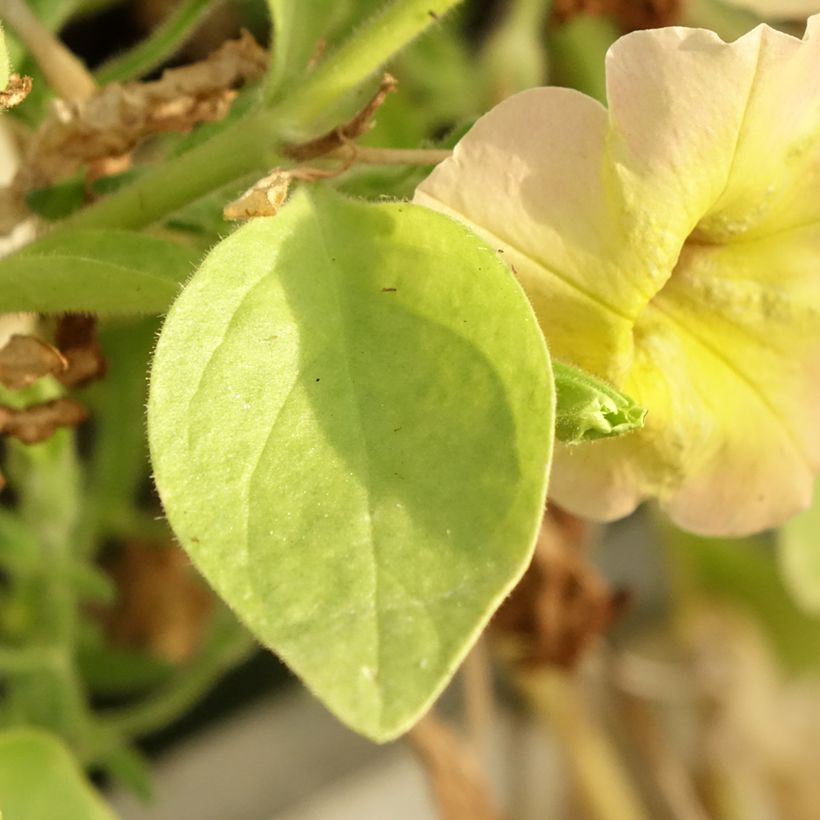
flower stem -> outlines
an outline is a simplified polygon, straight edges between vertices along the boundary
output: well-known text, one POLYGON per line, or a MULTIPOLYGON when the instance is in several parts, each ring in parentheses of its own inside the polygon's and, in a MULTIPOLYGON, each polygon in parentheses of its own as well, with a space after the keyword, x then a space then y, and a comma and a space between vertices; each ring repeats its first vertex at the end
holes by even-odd
POLYGON ((556 735, 567 756, 579 792, 591 820, 649 820, 647 815, 607 736, 590 717, 588 705, 583 701, 573 680, 567 673, 558 669, 541 667, 516 673, 513 680, 529 704, 532 710, 556 735))

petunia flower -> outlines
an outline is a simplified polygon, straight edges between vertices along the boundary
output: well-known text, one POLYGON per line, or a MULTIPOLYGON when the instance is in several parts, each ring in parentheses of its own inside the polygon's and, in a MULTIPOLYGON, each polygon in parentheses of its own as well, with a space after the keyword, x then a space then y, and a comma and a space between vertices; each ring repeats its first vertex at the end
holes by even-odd
POLYGON ((705 29, 668 28, 628 34, 613 45, 606 60, 609 109, 571 89, 537 88, 512 96, 480 119, 447 159, 417 188, 417 201, 463 220, 501 252, 530 296, 554 358, 590 370, 649 409, 644 430, 620 438, 556 449, 550 496, 574 513, 604 521, 626 516, 643 500, 656 497, 677 524, 699 533, 739 535, 774 526, 809 504, 814 476, 820 468, 820 16, 812 18, 802 41, 762 25, 730 45, 705 29))

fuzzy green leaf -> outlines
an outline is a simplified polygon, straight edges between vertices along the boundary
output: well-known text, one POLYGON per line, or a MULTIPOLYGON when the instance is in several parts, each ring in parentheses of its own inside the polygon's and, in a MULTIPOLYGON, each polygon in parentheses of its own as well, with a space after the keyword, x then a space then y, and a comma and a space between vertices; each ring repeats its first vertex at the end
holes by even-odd
POLYGON ((379 742, 397 736, 416 720, 445 684, 491 614, 527 566, 542 513, 551 448, 554 398, 550 364, 542 336, 521 288, 493 252, 463 226, 414 204, 358 204, 325 190, 309 195, 301 190, 278 216, 251 221, 214 249, 172 309, 157 345, 149 402, 149 437, 157 483, 172 526, 198 567, 262 642, 276 651, 345 723, 379 742))
POLYGON ((115 816, 95 792, 68 751, 57 738, 42 731, 30 729, 17 729, 0 732, 0 815, 8 820, 113 820, 115 816))
POLYGON ((175 243, 143 234, 120 230, 81 230, 47 236, 0 262, 0 312, 54 312, 75 311, 114 314, 164 312, 179 292, 181 283, 185 281, 193 270, 196 254, 189 249, 175 243))

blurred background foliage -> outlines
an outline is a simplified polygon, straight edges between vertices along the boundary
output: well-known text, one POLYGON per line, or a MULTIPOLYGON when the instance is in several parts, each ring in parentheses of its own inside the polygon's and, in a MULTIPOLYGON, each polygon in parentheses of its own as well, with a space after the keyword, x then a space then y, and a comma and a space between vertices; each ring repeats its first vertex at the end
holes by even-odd
MULTIPOLYGON (((6 442, 2 468, 8 482, 0 501, 0 726, 44 728, 59 738, 101 783, 120 782, 142 795, 150 794, 149 756, 186 733, 290 679, 271 654, 259 652, 241 627, 193 574, 167 528, 151 484, 144 432, 145 379, 158 324, 156 319, 101 320, 98 341, 108 366, 106 377, 76 391, 90 418, 76 433, 63 430, 39 445, 6 442)), ((606 585, 626 587, 632 605, 604 636, 612 691, 630 702, 620 731, 635 734, 639 764, 658 767, 666 754, 692 777, 705 814, 671 813, 661 794, 657 816, 776 817, 812 820, 820 804, 812 754, 820 740, 820 509, 819 505, 778 532, 738 541, 704 539, 678 532, 652 513, 590 536, 584 549, 606 585)), ((450 147, 482 113, 517 90, 550 83, 572 87, 605 102, 604 59, 610 43, 632 29, 677 24, 708 26, 729 40, 752 28, 761 18, 720 0, 469 0, 397 57, 388 68, 398 81, 361 144, 390 148, 450 147)), ((155 79, 164 69, 198 60, 245 28, 270 47, 267 6, 263 0, 28 0, 32 9, 104 82, 155 79)), ((221 214, 224 203, 254 180, 243 180, 185 207, 156 229, 202 252, 233 229, 221 214)), ((189 134, 161 134, 141 145, 131 171, 95 181, 97 195, 114 189, 160 158, 182 153, 235 119, 259 91, 253 86, 242 89, 225 121, 200 126, 189 134)), ((335 178, 338 189, 363 197, 409 197, 427 169, 359 165, 335 178)), ((315 0, 316 60, 381 5, 381 0, 315 0)), ((35 79, 31 97, 2 121, 13 142, 23 146, 53 96, 36 65, 9 32, 11 64, 35 79)), ((86 203, 88 193, 79 177, 28 194, 27 207, 46 221, 60 218, 86 203)), ((66 775, 63 755, 35 733, 15 738, 26 752, 66 775)), ((2 404, 20 405, 62 394, 62 386, 46 378, 24 392, 3 390, 2 404)), ((55 320, 4 316, 2 336, 36 327, 55 333, 55 320)), ((799 34, 801 20, 778 20, 774 1, 770 23, 799 34)), ((0 770, 9 753, 0 742, 0 770)))

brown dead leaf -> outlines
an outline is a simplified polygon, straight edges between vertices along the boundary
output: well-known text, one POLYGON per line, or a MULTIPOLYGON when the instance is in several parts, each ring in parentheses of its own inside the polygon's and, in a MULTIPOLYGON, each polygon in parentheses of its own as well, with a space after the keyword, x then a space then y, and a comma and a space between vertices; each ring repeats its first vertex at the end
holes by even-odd
POLYGON ((367 103, 352 119, 340 126, 313 140, 302 144, 286 146, 283 153, 296 161, 303 162, 323 156, 346 145, 368 131, 372 126, 373 116, 384 102, 388 94, 396 90, 397 82, 392 75, 385 73, 377 91, 367 103))
POLYGON ((0 433, 13 437, 27 444, 32 444, 47 440, 59 427, 74 427, 86 420, 88 414, 86 409, 74 399, 60 398, 21 409, 0 405, 0 433))
POLYGON ((444 722, 430 712, 406 734, 426 770, 442 820, 501 820, 502 816, 494 806, 489 789, 480 767, 467 744, 444 722))
POLYGON ((628 602, 628 594, 623 590, 611 590, 584 557, 585 523, 579 519, 553 507, 544 517, 532 563, 515 589, 496 614, 491 624, 493 631, 516 639, 523 649, 523 662, 529 664, 548 663, 570 668, 576 665, 585 651, 623 612, 628 602))
POLYGON ((198 650, 213 603, 213 596, 192 569, 184 551, 173 545, 130 541, 108 568, 118 589, 117 601, 102 617, 111 638, 122 645, 140 648, 171 662, 182 663, 198 650))
POLYGON ((83 166, 128 154, 148 136, 165 131, 186 132, 199 123, 216 121, 225 117, 240 85, 264 76, 268 60, 266 53, 247 31, 239 39, 227 42, 203 61, 165 71, 159 80, 124 84, 111 83, 86 100, 55 100, 50 114, 30 140, 23 167, 13 185, 18 192, 49 185, 75 172, 83 166))
POLYGON ((615 19, 623 31, 627 32, 641 29, 654 28, 675 25, 678 20, 681 4, 680 0, 555 0, 552 13, 553 19, 562 22, 580 14, 607 15, 615 19))
POLYGON ((66 361, 66 369, 57 376, 61 383, 70 387, 80 386, 106 375, 107 363, 97 338, 97 319, 91 314, 66 314, 61 318, 57 331, 55 341, 66 361))
POLYGON ((290 173, 282 169, 276 169, 269 175, 260 180, 234 201, 228 204, 223 210, 223 215, 225 219, 234 221, 263 216, 272 216, 276 215, 287 197, 291 177, 290 173))
POLYGON ((28 95, 32 88, 32 77, 21 75, 17 73, 13 73, 10 77, 7 85, 0 93, 0 108, 5 109, 10 109, 20 104, 28 95))
POLYGON ((26 388, 43 376, 63 373, 68 367, 67 361, 56 348, 31 335, 13 334, 0 352, 0 383, 9 389, 16 390, 26 388))

